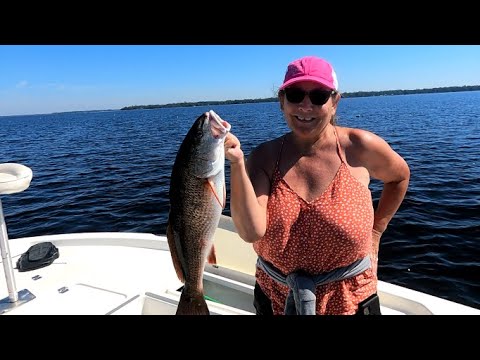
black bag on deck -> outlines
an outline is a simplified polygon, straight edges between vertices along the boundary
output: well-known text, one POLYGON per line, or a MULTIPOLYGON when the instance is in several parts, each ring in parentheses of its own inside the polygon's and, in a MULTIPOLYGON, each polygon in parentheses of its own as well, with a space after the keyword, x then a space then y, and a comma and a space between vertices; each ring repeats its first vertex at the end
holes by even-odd
POLYGON ((44 243, 39 243, 32 246, 24 253, 21 256, 18 260, 16 265, 19 272, 23 272, 38 269, 50 265, 53 261, 59 257, 59 252, 58 248, 54 246, 51 242, 42 242, 44 243))

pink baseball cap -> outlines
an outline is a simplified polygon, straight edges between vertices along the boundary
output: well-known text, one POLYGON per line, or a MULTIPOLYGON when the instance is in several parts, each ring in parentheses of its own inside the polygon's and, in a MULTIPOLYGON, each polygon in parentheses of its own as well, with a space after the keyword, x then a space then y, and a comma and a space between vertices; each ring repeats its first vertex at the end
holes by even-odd
POLYGON ((279 90, 301 81, 313 81, 333 90, 338 90, 338 83, 336 74, 331 64, 325 60, 315 56, 307 56, 302 58, 301 58, 294 61, 289 64, 286 72, 283 84, 280 86, 279 90))

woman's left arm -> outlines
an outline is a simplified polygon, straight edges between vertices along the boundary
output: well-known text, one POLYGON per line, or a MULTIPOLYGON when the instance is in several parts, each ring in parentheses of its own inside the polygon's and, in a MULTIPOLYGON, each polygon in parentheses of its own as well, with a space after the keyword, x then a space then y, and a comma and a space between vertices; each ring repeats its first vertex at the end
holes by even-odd
POLYGON ((387 142, 380 137, 370 132, 362 130, 355 131, 356 142, 361 150, 359 151, 360 159, 372 178, 377 179, 383 182, 383 189, 374 215, 373 234, 373 255, 377 257, 380 238, 400 206, 405 196, 408 187, 410 176, 410 171, 407 163, 400 155, 393 150, 387 142))
POLYGON ((383 233, 400 206, 405 196, 408 187, 410 176, 410 171, 407 163, 400 155, 393 150, 387 142, 380 137, 368 131, 361 130, 357 132, 358 141, 357 143, 360 147, 359 156, 364 167, 368 170, 371 177, 383 182, 383 189, 375 212, 373 228, 380 233, 383 233))

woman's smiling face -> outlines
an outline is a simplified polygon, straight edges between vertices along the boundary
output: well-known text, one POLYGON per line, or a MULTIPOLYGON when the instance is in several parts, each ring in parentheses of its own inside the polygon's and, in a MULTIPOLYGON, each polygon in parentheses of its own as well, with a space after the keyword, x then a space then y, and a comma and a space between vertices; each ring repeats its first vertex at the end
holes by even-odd
POLYGON ((309 81, 303 81, 288 87, 296 89, 290 94, 286 94, 290 89, 286 88, 280 97, 281 106, 288 125, 293 132, 306 135, 310 133, 314 133, 318 130, 322 130, 326 125, 332 119, 336 112, 338 101, 338 96, 332 96, 332 91, 322 86, 315 82, 309 81), (316 103, 322 103, 322 93, 326 102, 322 105, 315 105, 311 99, 312 97, 316 103), (303 99, 298 102, 302 95, 302 91, 309 95, 304 94, 303 99), (289 97, 296 102, 288 101, 289 97))

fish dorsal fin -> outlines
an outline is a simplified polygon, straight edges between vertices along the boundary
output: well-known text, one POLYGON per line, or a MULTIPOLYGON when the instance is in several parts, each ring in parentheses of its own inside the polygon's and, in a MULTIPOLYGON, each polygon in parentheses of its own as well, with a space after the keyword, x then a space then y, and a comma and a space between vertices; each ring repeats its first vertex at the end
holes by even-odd
POLYGON ((177 275, 179 279, 182 283, 185 283, 185 276, 184 271, 182 267, 180 259, 178 256, 177 248, 175 239, 175 235, 169 222, 167 226, 167 231, 166 233, 172 259, 173 264, 177 275))

